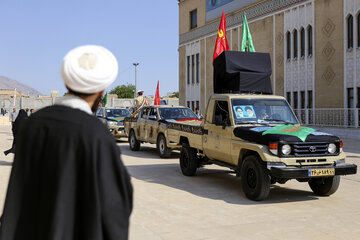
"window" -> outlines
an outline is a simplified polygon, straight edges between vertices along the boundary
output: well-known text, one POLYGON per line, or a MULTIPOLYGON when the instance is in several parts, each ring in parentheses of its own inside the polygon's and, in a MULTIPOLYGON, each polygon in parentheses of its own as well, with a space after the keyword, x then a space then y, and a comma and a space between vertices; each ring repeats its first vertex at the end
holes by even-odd
POLYGON ((190 108, 190 101, 187 101, 187 107, 190 108))
POLYGON ((301 48, 300 53, 300 57, 304 57, 305 55, 305 32, 304 28, 301 28, 300 32, 301 38, 301 45, 300 43, 301 48))
MULTIPOLYGON (((360 87, 358 87, 357 90, 357 103, 356 108, 360 108, 360 87)), ((360 110, 359 113, 360 115, 360 110)))
POLYGON ((354 89, 352 88, 348 88, 347 91, 347 107, 349 108, 353 108, 354 106, 354 89))
POLYGON ((286 98, 289 104, 291 105, 291 92, 287 92, 286 94, 286 98))
POLYGON ((293 101, 294 105, 293 104, 295 110, 296 109, 298 108, 298 92, 294 92, 293 94, 294 102, 293 101))
POLYGON ((312 95, 312 90, 309 90, 308 93, 308 108, 311 109, 313 104, 312 98, 313 100, 312 95))
POLYGON ((200 68, 199 70, 200 63, 200 59, 199 54, 196 54, 196 83, 199 83, 200 77, 200 68))
POLYGON ((357 17, 357 43, 358 43, 357 45, 360 49, 360 11, 357 17))
POLYGON ((213 119, 213 123, 216 125, 221 125, 225 123, 225 125, 230 125, 229 116, 228 102, 226 101, 216 101, 215 104, 215 109, 213 119))
POLYGON ((196 108, 200 109, 199 106, 199 101, 196 101, 196 108))
POLYGON ((310 25, 307 30, 308 32, 308 56, 312 56, 313 41, 311 40, 313 39, 312 34, 312 26, 310 25))
POLYGON ((290 32, 287 32, 286 36, 287 48, 287 58, 288 60, 291 59, 291 37, 290 32))
POLYGON ((347 21, 347 47, 348 49, 352 49, 353 47, 353 16, 351 15, 349 15, 347 21))
POLYGON ((303 91, 300 92, 300 98, 301 104, 300 108, 301 106, 301 109, 305 109, 305 92, 303 91))
POLYGON ((294 59, 296 59, 298 56, 298 52, 297 54, 298 50, 298 43, 297 30, 294 30, 293 35, 293 46, 294 44, 293 49, 294 53, 293 54, 294 59))
POLYGON ((195 111, 194 102, 195 101, 191 101, 191 107, 192 111, 195 111))
POLYGON ((190 12, 190 29, 192 29, 197 27, 197 10, 194 10, 190 12))
POLYGON ((190 56, 187 56, 187 84, 190 84, 190 56))
POLYGON ((194 84, 195 78, 195 62, 194 55, 192 55, 191 58, 191 63, 192 69, 191 67, 192 72, 191 77, 192 75, 191 79, 193 80, 191 81, 193 85, 194 84))

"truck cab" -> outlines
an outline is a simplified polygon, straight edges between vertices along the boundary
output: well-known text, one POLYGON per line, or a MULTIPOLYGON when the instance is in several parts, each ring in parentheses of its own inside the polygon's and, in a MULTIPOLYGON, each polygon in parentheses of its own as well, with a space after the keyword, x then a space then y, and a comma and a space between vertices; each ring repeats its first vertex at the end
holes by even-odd
POLYGON ((244 192, 249 199, 256 200, 262 200, 268 196, 270 189, 270 184, 277 183, 284 183, 292 178, 302 182, 307 182, 312 190, 319 195, 331 195, 337 190, 340 180, 340 175, 355 174, 357 170, 357 166, 353 164, 345 164, 346 157, 342 150, 343 144, 337 136, 317 131, 306 126, 302 126, 285 98, 280 96, 247 94, 213 94, 209 99, 205 117, 200 126, 202 130, 202 134, 186 131, 187 126, 178 127, 170 125, 169 135, 175 136, 182 145, 180 156, 180 167, 184 176, 194 176, 197 168, 209 164, 215 164, 233 169, 238 177, 240 176, 244 192))

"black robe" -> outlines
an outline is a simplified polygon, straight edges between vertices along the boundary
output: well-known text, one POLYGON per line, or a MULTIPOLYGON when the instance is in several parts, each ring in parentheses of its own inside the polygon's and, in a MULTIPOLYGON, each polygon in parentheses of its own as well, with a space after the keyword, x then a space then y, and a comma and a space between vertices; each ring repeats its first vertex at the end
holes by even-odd
POLYGON ((21 130, 18 141, 0 228, 0 240, 119 240, 128 238, 129 217, 132 210, 132 188, 129 176, 120 158, 120 150, 113 137, 105 126, 93 116, 79 110, 63 106, 52 106, 34 113, 24 124, 21 130))

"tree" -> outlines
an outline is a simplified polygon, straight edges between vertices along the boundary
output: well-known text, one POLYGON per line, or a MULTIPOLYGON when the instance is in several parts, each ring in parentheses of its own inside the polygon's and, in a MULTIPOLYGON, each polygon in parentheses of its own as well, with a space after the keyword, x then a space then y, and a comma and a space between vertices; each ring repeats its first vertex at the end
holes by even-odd
POLYGON ((179 98, 179 92, 174 92, 173 95, 173 97, 179 98))
POLYGON ((115 94, 119 97, 117 98, 134 98, 135 86, 131 84, 127 84, 129 85, 125 85, 117 86, 110 91, 110 94, 115 94))

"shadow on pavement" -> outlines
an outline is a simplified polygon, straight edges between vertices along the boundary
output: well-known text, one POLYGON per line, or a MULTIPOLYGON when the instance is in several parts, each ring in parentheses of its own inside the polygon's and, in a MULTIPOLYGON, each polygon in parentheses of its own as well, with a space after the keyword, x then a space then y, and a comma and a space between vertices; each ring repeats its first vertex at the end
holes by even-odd
POLYGON ((130 175, 136 179, 152 183, 160 184, 188 192, 197 196, 211 199, 222 200, 229 203, 247 205, 261 204, 278 203, 303 201, 318 200, 318 197, 313 194, 312 191, 306 191, 294 189, 289 189, 285 187, 272 184, 269 196, 266 200, 259 202, 248 200, 242 190, 240 179, 235 176, 232 171, 225 170, 200 168, 194 177, 187 177, 182 174, 178 164, 150 164, 148 165, 127 165, 130 175))
POLYGON ((12 162, 0 161, 0 166, 12 166, 13 163, 12 162))
MULTIPOLYGON (((153 147, 145 146, 141 146, 139 151, 131 151, 129 146, 127 145, 120 145, 121 153, 123 156, 127 156, 143 158, 152 158, 150 159, 156 158, 158 159, 159 158, 159 154, 155 144, 154 143, 153 147)), ((173 150, 171 156, 168 158, 163 158, 166 159, 179 159, 179 151, 173 150)))

